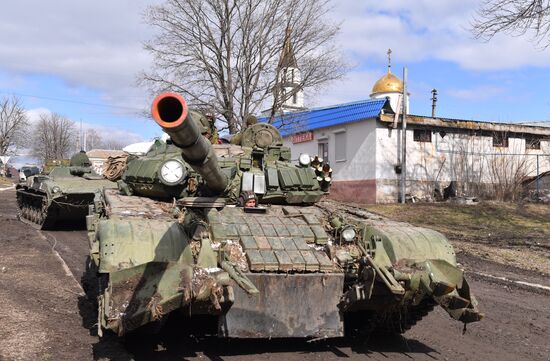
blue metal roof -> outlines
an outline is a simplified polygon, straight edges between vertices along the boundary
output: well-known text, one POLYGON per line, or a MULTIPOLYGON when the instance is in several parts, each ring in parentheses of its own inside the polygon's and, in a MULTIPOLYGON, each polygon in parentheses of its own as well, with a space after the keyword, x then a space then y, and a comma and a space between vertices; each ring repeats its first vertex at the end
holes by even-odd
MULTIPOLYGON (((353 122, 366 119, 378 117, 387 102, 387 99, 368 99, 360 101, 326 107, 315 108, 300 112, 287 113, 276 116, 273 125, 279 129, 283 137, 299 132, 308 131, 331 126, 353 122)), ((269 118, 265 117, 258 120, 264 122, 269 118)))

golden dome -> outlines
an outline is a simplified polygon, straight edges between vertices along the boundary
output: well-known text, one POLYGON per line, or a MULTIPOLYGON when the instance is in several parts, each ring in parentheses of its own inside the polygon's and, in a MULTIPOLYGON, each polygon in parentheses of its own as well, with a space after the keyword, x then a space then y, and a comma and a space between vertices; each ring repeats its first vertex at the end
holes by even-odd
POLYGON ((403 93, 403 82, 388 69, 388 72, 375 83, 372 89, 371 95, 383 93, 394 92, 398 92, 403 93))

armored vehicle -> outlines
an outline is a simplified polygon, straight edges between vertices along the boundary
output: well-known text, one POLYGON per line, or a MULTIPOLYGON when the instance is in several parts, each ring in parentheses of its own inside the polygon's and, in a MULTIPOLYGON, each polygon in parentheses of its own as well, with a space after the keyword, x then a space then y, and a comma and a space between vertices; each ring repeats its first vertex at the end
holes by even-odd
POLYGON ((39 174, 28 177, 25 182, 17 185, 16 190, 17 200, 20 211, 19 219, 38 228, 48 228, 54 226, 58 220, 69 221, 84 221, 86 216, 89 212, 88 207, 96 201, 98 202, 102 194, 100 190, 104 188, 117 188, 116 183, 111 182, 96 174, 91 168, 91 164, 85 152, 81 151, 72 157, 68 166, 55 166, 50 169, 48 174, 39 174))
POLYGON ((98 303, 100 336, 105 328, 122 336, 145 325, 160 323, 169 316, 177 314, 184 319, 182 326, 210 324, 212 328, 207 332, 223 337, 252 338, 291 337, 332 337, 361 334, 375 330, 402 333, 439 304, 453 318, 466 324, 482 318, 462 270, 458 267, 453 249, 441 233, 374 217, 364 212, 321 199, 331 185, 331 168, 319 158, 303 154, 295 162, 276 128, 266 123, 252 124, 240 134, 238 144, 213 145, 199 133, 199 113, 189 111, 183 97, 174 93, 165 93, 155 99, 152 109, 154 119, 171 138, 170 142, 145 157, 129 162, 120 190, 107 189, 104 193, 105 204, 97 204, 87 219, 91 252, 100 280, 98 303))

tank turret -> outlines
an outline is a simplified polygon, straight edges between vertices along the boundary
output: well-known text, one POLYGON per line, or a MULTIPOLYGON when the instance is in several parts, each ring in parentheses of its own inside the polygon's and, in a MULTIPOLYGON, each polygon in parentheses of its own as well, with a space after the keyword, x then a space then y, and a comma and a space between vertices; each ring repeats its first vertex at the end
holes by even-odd
POLYGON ((215 192, 223 192, 228 184, 227 176, 222 171, 218 164, 217 159, 210 142, 204 137, 201 134, 200 128, 193 118, 193 112, 189 111, 186 103, 181 95, 174 93, 163 93, 155 98, 152 107, 152 115, 155 120, 171 138, 172 142, 181 149, 182 157, 197 173, 199 173, 207 184, 209 189, 215 192))
POLYGON ((73 155, 70 160, 70 166, 77 167, 91 167, 91 162, 89 158, 84 150, 81 150, 81 151, 73 155))

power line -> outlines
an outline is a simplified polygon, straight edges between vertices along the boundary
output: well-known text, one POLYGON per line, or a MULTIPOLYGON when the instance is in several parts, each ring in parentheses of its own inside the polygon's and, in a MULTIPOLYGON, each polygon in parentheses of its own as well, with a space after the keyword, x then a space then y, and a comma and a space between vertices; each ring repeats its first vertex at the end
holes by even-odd
POLYGON ((141 112, 144 110, 142 109, 135 108, 123 106, 110 105, 95 103, 81 101, 68 99, 41 96, 14 92, 0 91, 0 94, 13 95, 24 97, 28 97, 40 99, 56 101, 70 103, 79 104, 98 107, 111 108, 131 110, 137 112, 141 112))

